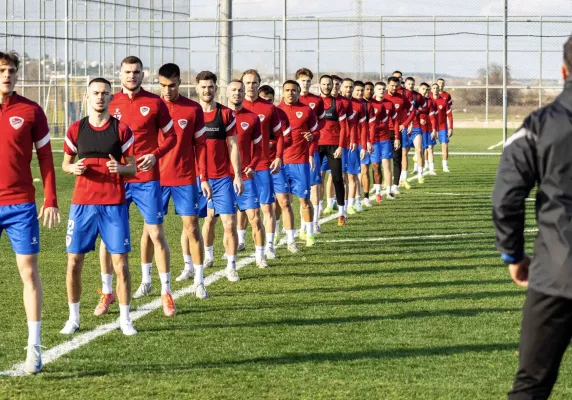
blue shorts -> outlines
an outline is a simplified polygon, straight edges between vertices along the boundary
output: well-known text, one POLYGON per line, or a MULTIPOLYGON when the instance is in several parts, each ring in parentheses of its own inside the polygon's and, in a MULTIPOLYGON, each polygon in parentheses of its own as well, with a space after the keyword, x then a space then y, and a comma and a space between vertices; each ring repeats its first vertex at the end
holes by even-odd
POLYGON ((421 128, 413 128, 412 131, 411 137, 410 137, 412 145, 412 147, 414 146, 414 142, 415 138, 419 135, 422 135, 423 133, 421 128))
POLYGON ((37 211, 35 203, 25 203, 21 204, 0 206, 0 236, 3 230, 6 230, 13 250, 16 254, 23 255, 30 255, 39 253, 40 247, 39 223, 37 217, 37 211))
POLYGON ((270 170, 265 170, 261 171, 256 171, 254 174, 254 180, 258 193, 259 204, 271 204, 275 202, 275 196, 273 179, 271 175, 270 170))
POLYGON ((371 163, 381 163, 382 158, 381 157, 381 147, 380 142, 375 142, 377 143, 373 143, 373 148, 370 158, 371 163))
POLYGON ((126 204, 112 205, 81 205, 71 204, 66 236, 66 252, 74 254, 84 254, 94 250, 98 233, 110 254, 121 254, 131 252, 128 206, 126 204))
POLYGON ((311 186, 315 185, 319 185, 322 184, 321 171, 321 165, 320 154, 319 152, 315 152, 313 156, 315 165, 315 169, 310 171, 310 184, 311 186))
POLYGON ((196 181, 198 189, 198 206, 199 204, 198 214, 199 218, 205 218, 207 215, 207 199, 202 192, 200 179, 198 176, 196 181))
POLYGON ((448 132, 448 130, 446 129, 444 130, 439 130, 438 133, 438 137, 439 141, 441 144, 445 143, 449 143, 448 132))
POLYGON ((290 192, 300 198, 306 199, 310 199, 310 164, 285 164, 284 167, 288 183, 290 186, 290 192))
POLYGON ((431 132, 427 133, 423 133, 422 136, 422 145, 424 150, 427 149, 432 146, 436 145, 436 141, 435 139, 431 139, 431 132))
POLYGON ((382 160, 387 159, 393 159, 393 142, 390 140, 387 140, 377 143, 379 146, 379 150, 381 157, 382 160))
POLYGON ((329 171, 330 169, 328 160, 327 156, 324 156, 321 161, 320 171, 323 172, 329 171))
POLYGON ((403 149, 410 149, 412 146, 413 148, 412 139, 413 138, 408 135, 408 130, 406 127, 401 133, 401 145, 403 149))
POLYGON ((258 190, 255 182, 253 179, 243 180, 244 188, 243 193, 239 197, 235 192, 235 201, 240 211, 245 211, 251 209, 259 209, 260 205, 258 195, 258 190))
POLYGON ((211 200, 207 202, 207 207, 214 210, 216 215, 227 214, 235 214, 236 212, 235 194, 231 177, 227 176, 228 177, 213 179, 209 179, 209 182, 212 188, 213 195, 211 200))
POLYGON ((149 182, 133 183, 125 183, 125 186, 127 205, 128 210, 133 201, 144 218, 145 223, 152 225, 156 224, 160 224, 164 223, 162 192, 159 181, 147 181, 149 182))
POLYGON ((276 174, 272 174, 273 184, 275 194, 285 194, 290 193, 290 186, 286 174, 284 164, 281 168, 276 174))
POLYGON ((344 148, 342 155, 342 171, 352 175, 356 175, 360 173, 359 150, 350 151, 350 149, 344 148))
MULTIPOLYGON (((366 150, 364 159, 360 159, 360 164, 363 165, 367 165, 371 164, 371 157, 370 153, 367 152, 367 148, 366 150)), ((362 147, 363 146, 359 145, 358 148, 359 153, 361 153, 362 147)))
POLYGON ((176 214, 182 216, 195 216, 199 214, 198 188, 196 184, 189 184, 191 185, 177 186, 163 186, 162 189, 163 211, 163 215, 168 215, 169 201, 172 196, 176 214))

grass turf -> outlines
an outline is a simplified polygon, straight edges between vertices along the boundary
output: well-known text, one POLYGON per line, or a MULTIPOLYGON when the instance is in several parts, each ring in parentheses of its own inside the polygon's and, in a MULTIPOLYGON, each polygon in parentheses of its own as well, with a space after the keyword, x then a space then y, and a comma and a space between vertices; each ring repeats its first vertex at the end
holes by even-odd
MULTIPOLYGON (((123 396, 133 398, 201 397, 207 399, 295 399, 379 398, 388 399, 480 399, 501 398, 510 387, 518 357, 518 336, 524 292, 513 285, 494 248, 489 199, 498 159, 494 157, 456 158, 450 161, 451 173, 426 178, 426 185, 416 185, 396 201, 387 201, 349 219, 348 225, 340 230, 333 221, 323 225, 324 234, 317 237, 317 246, 292 256, 281 247, 271 269, 259 270, 250 265, 240 271, 241 283, 232 284, 223 279, 210 286, 208 301, 186 296, 178 301, 178 315, 173 319, 164 318, 160 309, 134 323, 140 333, 129 339, 116 330, 49 364, 39 376, 15 378, 0 377, 0 397, 45 398, 123 396), (434 234, 470 234, 447 238, 422 238, 434 234), (455 193, 461 196, 437 194, 455 193)), ((45 288, 43 344, 49 348, 67 339, 58 334, 68 314, 65 293, 65 230, 73 179, 58 172, 58 187, 63 223, 53 231, 42 230, 41 272, 45 288)), ((21 287, 7 239, 0 241, 0 254, 5 269, 0 278, 3 295, 0 300, 0 371, 23 359, 26 340, 25 319, 21 302, 21 287)), ((91 315, 98 299, 95 289, 101 284, 96 253, 88 255, 83 275, 84 287, 81 307, 83 332, 119 317, 116 304, 109 315, 98 318, 91 315)), ((169 213, 165 225, 172 252, 174 276, 180 271, 179 222, 176 216, 169 213)), ((141 216, 133 211, 131 264, 134 286, 140 282, 138 238, 141 231, 141 216)), ((572 370, 570 358, 565 358, 553 399, 570 398, 572 383, 564 379, 572 370)), ((215 246, 216 269, 224 268, 220 231, 215 246)), ((154 295, 158 293, 158 276, 154 272, 154 295)), ((134 308, 151 300, 147 298, 133 302, 134 308)), ((174 290, 186 285, 174 282, 174 290)), ((531 217, 527 227, 535 227, 531 217)), ((534 234, 527 235, 529 245, 534 234)))

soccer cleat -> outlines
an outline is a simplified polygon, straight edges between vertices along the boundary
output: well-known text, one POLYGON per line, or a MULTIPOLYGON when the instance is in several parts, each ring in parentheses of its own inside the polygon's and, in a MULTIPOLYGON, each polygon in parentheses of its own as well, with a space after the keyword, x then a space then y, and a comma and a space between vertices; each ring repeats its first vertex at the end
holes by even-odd
POLYGON ((399 186, 404 188, 408 190, 412 188, 411 187, 407 180, 404 180, 400 182, 399 186))
POLYGON ((68 320, 65 325, 63 329, 59 332, 61 333, 59 334, 70 335, 74 333, 80 329, 80 327, 79 322, 68 320))
POLYGON ((333 207, 329 205, 324 209, 323 210, 323 214, 326 215, 332 214, 334 211, 333 207))
POLYGON ((424 184, 425 182, 424 178, 421 176, 419 176, 418 179, 418 183, 420 184, 424 184))
POLYGON ((96 289, 100 295, 100 299, 99 303, 96 307, 94 314, 96 316, 100 316, 107 313, 109 309, 109 306, 114 303, 116 299, 116 295, 112 293, 110 294, 103 294, 100 289, 96 289))
POLYGON ((41 353, 42 346, 38 345, 28 345, 25 349, 27 350, 27 354, 23 369, 26 373, 31 375, 36 374, 40 372, 43 366, 42 361, 42 351, 41 353))
POLYGON ((350 215, 355 215, 356 213, 356 211, 354 207, 352 206, 348 206, 347 210, 347 214, 350 215))
POLYGON ((133 295, 133 298, 137 299, 145 296, 149 295, 152 289, 151 283, 144 283, 142 282, 137 290, 133 295))
POLYGON ((382 195, 380 194, 376 194, 376 201, 377 203, 381 203, 383 201, 382 199, 382 195))
POLYGON ((369 199, 370 198, 364 198, 362 203, 363 203, 364 206, 368 207, 372 207, 372 205, 369 199))
POLYGON ((315 245, 315 236, 313 235, 307 235, 306 242, 306 247, 314 247, 315 245))
POLYGON ((275 252, 275 250, 276 249, 267 247, 264 254, 266 259, 276 259, 278 258, 275 252))
POLYGON ((233 282, 238 282, 240 279, 238 274, 236 270, 234 269, 227 269, 225 272, 226 277, 228 281, 233 282))
POLYGON ((401 193, 398 187, 399 186, 393 185, 391 190, 391 194, 396 195, 400 195, 401 193))
POLYGON ((450 171, 448 167, 443 167, 443 172, 447 173, 451 172, 450 171))
POLYGON ((338 219, 338 227, 342 227, 346 225, 346 217, 342 216, 339 216, 338 219))
POLYGON ((315 234, 320 234, 322 233, 320 224, 318 223, 320 222, 314 222, 314 230, 315 234))
POLYGON ((195 289, 195 296, 200 299, 206 299, 208 298, 208 294, 206 289, 204 285, 204 283, 200 283, 195 289))
POLYGON ((214 263, 214 259, 205 258, 204 263, 204 268, 208 268, 213 267, 214 263))
POLYGON ((280 238, 279 239, 280 234, 279 232, 275 232, 274 239, 274 243, 273 243, 275 246, 278 245, 280 238))
POLYGON ((427 173, 431 176, 436 176, 437 175, 435 171, 430 171, 427 173))
POLYGON ((364 212, 364 209, 361 203, 362 202, 356 202, 354 208, 357 213, 359 213, 364 212))
POLYGON ((176 308, 174 300, 170 292, 165 294, 161 295, 161 298, 163 307, 164 315, 168 317, 174 317, 176 313, 176 308))
POLYGON ((386 199, 393 200, 394 200, 397 198, 390 193, 387 193, 386 195, 386 199))
POLYGON ((290 252, 294 254, 299 253, 300 251, 295 242, 288 244, 287 249, 290 252))
POLYGON ((259 260, 261 261, 256 262, 256 266, 261 269, 265 269, 269 267, 269 266, 265 259, 259 260))
POLYGON ((177 282, 185 281, 190 279, 194 278, 194 272, 193 270, 183 269, 183 270, 179 276, 176 279, 177 282))
POLYGON ((334 200, 333 206, 332 207, 334 211, 337 211, 339 207, 338 206, 337 200, 334 200))
POLYGON ((302 240, 306 240, 306 231, 304 230, 300 230, 298 234, 298 238, 302 240))
POLYGON ((239 252, 247 250, 246 249, 245 244, 243 243, 239 243, 237 247, 237 251, 239 252))
POLYGON ((132 336, 137 334, 138 333, 136 329, 133 326, 132 322, 129 320, 127 321, 120 321, 120 329, 124 335, 128 336, 132 336))

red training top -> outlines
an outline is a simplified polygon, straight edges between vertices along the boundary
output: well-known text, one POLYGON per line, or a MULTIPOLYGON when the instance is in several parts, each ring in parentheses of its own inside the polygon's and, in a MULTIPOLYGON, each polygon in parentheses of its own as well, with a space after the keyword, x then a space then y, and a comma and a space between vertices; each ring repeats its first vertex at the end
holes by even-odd
POLYGON ((276 108, 272 103, 258 96, 255 101, 250 101, 244 98, 243 107, 252 112, 258 115, 260 120, 262 133, 262 153, 259 161, 255 169, 257 171, 269 170, 270 164, 275 160, 271 159, 269 141, 274 139, 275 143, 275 157, 282 158, 284 149, 283 138, 280 134, 281 127, 280 120, 277 113, 276 108))
POLYGON ((312 133, 312 141, 318 141, 320 138, 320 133, 316 116, 310 107, 305 105, 298 101, 292 105, 281 103, 278 107, 283 110, 286 114, 290 123, 292 139, 292 144, 284 151, 284 164, 296 164, 309 163, 309 153, 310 143, 304 137, 304 133, 308 132, 312 133))
MULTIPOLYGON (((262 151, 262 138, 260 122, 258 115, 244 108, 234 111, 236 120, 236 129, 238 133, 238 140, 241 162, 241 167, 243 170, 249 167, 254 171, 259 162, 262 151)), ((242 172, 242 179, 247 180, 251 179, 242 172)), ((231 171, 234 172, 231 164, 231 171)))
POLYGON ((230 156, 227 144, 226 138, 237 134, 236 127, 236 120, 233 111, 229 108, 216 102, 216 107, 212 110, 207 112, 203 110, 207 138, 206 142, 207 158, 207 178, 212 179, 224 178, 232 175, 231 169, 230 156))
POLYGON ((345 146, 346 138, 349 134, 347 120, 347 106, 341 101, 339 101, 339 97, 335 99, 332 96, 322 97, 324 105, 325 115, 323 124, 320 128, 320 135, 319 146, 330 145, 341 147, 345 146))

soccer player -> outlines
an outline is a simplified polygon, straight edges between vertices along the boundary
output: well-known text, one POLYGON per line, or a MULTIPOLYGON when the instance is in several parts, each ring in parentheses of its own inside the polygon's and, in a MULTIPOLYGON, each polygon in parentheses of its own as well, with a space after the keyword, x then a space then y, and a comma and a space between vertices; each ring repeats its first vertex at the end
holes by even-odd
POLYGON ((319 148, 321 160, 326 157, 330 168, 333 184, 335 188, 335 193, 338 203, 338 226, 344 226, 346 223, 346 214, 344 209, 345 201, 345 193, 341 160, 343 148, 346 140, 346 136, 349 135, 348 126, 346 119, 347 108, 343 102, 332 96, 332 91, 334 82, 332 77, 328 75, 323 75, 320 79, 320 89, 326 115, 324 124, 320 131, 319 148))
MULTIPOLYGON (((128 209, 126 202, 124 177, 135 176, 134 137, 131 130, 126 124, 111 116, 108 108, 111 98, 111 83, 103 78, 95 78, 89 82, 87 96, 91 111, 89 116, 73 123, 67 131, 64 143, 64 157, 62 168, 65 173, 76 176, 66 235, 66 249, 68 256, 66 283, 69 308, 69 318, 60 333, 70 335, 80 329, 80 318, 79 311, 82 286, 81 275, 86 253, 94 250, 98 233, 111 255, 111 259, 117 278, 117 295, 119 299, 120 317, 120 328, 124 334, 129 336, 137 333, 130 320, 131 280, 128 264, 128 254, 131 250, 128 209)), ((101 315, 115 299, 115 294, 102 294, 103 308, 99 304, 95 311, 95 315, 101 315)))
POLYGON ((16 257, 17 267, 23 283, 24 306, 28 323, 28 344, 24 372, 35 375, 42 369, 41 346, 40 338, 42 303, 42 283, 40 279, 38 265, 38 254, 40 250, 39 219, 44 218, 43 225, 51 229, 60 221, 57 202, 55 173, 49 131, 46 116, 38 104, 14 92, 20 62, 18 54, 14 52, 0 52, 0 105, 2 134, 0 136, 0 147, 2 154, 0 159, 0 233, 5 229, 16 257), (38 216, 35 203, 35 192, 30 164, 34 147, 35 147, 43 182, 44 200, 38 216))
MULTIPOLYGON (((415 86, 415 79, 412 77, 407 77, 405 81, 405 85, 408 97, 413 107, 412 113, 414 114, 413 120, 410 126, 409 135, 410 146, 414 147, 415 152, 414 173, 418 173, 418 183, 422 184, 424 183, 423 172, 423 166, 422 129, 419 118, 419 110, 425 103, 424 97, 418 92, 414 90, 415 86)), ((406 183, 407 176, 408 150, 404 152, 403 158, 406 163, 402 163, 402 182, 406 183)))
POLYGON ((433 148, 436 142, 435 141, 437 135, 436 128, 436 103, 429 97, 430 91, 430 85, 424 82, 420 86, 419 92, 423 96, 424 102, 422 106, 418 108, 420 122, 422 129, 422 145, 423 151, 425 151, 427 155, 424 159, 428 163, 429 169, 428 175, 436 175, 434 168, 434 159, 433 148))
MULTIPOLYGON (((259 116, 262 130, 262 153, 255 168, 254 181, 259 192, 258 196, 264 218, 264 224, 266 235, 266 245, 265 254, 268 259, 277 259, 274 247, 274 237, 276 233, 276 214, 273 205, 276 200, 280 204, 286 216, 290 212, 289 195, 282 188, 274 188, 274 175, 280 171, 282 165, 284 137, 290 133, 283 130, 275 106, 263 99, 259 98, 258 91, 261 82, 261 78, 257 70, 251 69, 243 73, 241 79, 245 85, 246 96, 243 102, 243 107, 259 116), (269 147, 272 141, 273 146, 269 147)), ((242 215, 243 220, 242 226, 246 227, 246 217, 242 215)))
MULTIPOLYGON (((168 109, 160 97, 143 89, 141 85, 144 77, 142 61, 138 57, 128 56, 120 63, 121 91, 115 94, 109 105, 109 109, 113 111, 112 115, 128 125, 134 135, 134 154, 136 158, 138 171, 134 177, 125 177, 127 208, 133 201, 143 216, 144 222, 143 238, 149 235, 153 244, 155 256, 161 282, 164 314, 171 317, 175 312, 175 304, 170 293, 170 254, 165 235, 163 224, 163 210, 162 193, 159 178, 159 168, 158 161, 176 145, 177 138, 168 109), (164 139, 159 145, 159 131, 164 139)), ((148 295, 151 290, 151 280, 152 254, 142 245, 141 254, 142 282, 132 298, 138 298, 148 295)), ((112 295, 112 269, 111 258, 103 241, 100 247, 100 258, 102 278, 102 295, 112 295)))
POLYGON ((220 215, 224 230, 224 236, 223 241, 225 248, 227 263, 225 274, 229 281, 236 282, 240 281, 236 268, 236 257, 238 241, 236 229, 237 225, 235 203, 235 195, 240 196, 243 192, 242 170, 241 166, 235 117, 233 111, 227 107, 215 101, 217 76, 209 71, 202 71, 196 76, 197 89, 200 104, 203 110, 207 136, 207 152, 210 156, 207 160, 207 175, 212 191, 212 197, 208 202, 208 214, 204 221, 202 233, 205 244, 205 266, 210 267, 214 264, 213 248, 215 223, 220 215), (230 178, 234 175, 234 179, 230 178))
POLYGON ((283 85, 283 101, 279 106, 288 116, 291 129, 292 143, 285 151, 283 172, 292 194, 300 198, 300 206, 303 210, 303 218, 306 225, 306 246, 311 247, 315 245, 312 205, 310 201, 310 170, 315 168, 313 157, 309 156, 310 143, 319 139, 320 133, 316 116, 310 107, 299 102, 300 87, 296 81, 288 80, 283 85))
POLYGON ((368 81, 369 82, 365 82, 364 87, 364 92, 363 97, 364 101, 368 102, 372 100, 374 95, 374 85, 373 83, 368 81))
MULTIPOLYGON (((318 141, 312 141, 310 145, 310 157, 314 158, 314 167, 310 172, 311 178, 310 182, 311 188, 311 200, 313 207, 314 232, 317 234, 321 233, 321 228, 319 222, 320 208, 322 200, 321 198, 322 192, 321 187, 322 183, 321 170, 321 161, 318 146, 318 141)), ((312 83, 313 75, 312 71, 306 68, 302 68, 297 71, 295 76, 297 81, 301 88, 299 99, 301 103, 310 107, 318 119, 319 125, 324 121, 325 115, 324 107, 322 99, 318 96, 313 94, 309 91, 312 83)), ((300 237, 305 240, 305 224, 303 222, 300 229, 300 237)))
MULTIPOLYGON (((415 114, 412 109, 412 106, 406 96, 398 93, 397 91, 400 85, 399 77, 393 76, 388 78, 387 91, 384 96, 385 99, 393 103, 397 113, 397 117, 395 120, 391 118, 388 120, 390 124, 390 129, 394 128, 394 124, 398 124, 398 129, 401 134, 401 140, 409 140, 406 129, 412 121, 415 114)), ((399 193, 398 186, 400 182, 402 166, 402 158, 403 154, 401 149, 394 150, 393 167, 394 184, 392 192, 399 193)))
POLYGON ((342 162, 347 179, 347 208, 348 214, 352 215, 358 212, 363 212, 364 210, 359 200, 360 187, 358 176, 360 172, 360 153, 357 148, 357 138, 361 136, 366 126, 367 120, 364 109, 360 101, 353 101, 352 94, 354 85, 354 81, 349 78, 345 78, 342 83, 341 90, 341 94, 348 102, 348 123, 350 127, 350 135, 346 139, 342 158, 342 162))
MULTIPOLYGON (((378 107, 374 107, 375 103, 382 101, 386 90, 386 84, 380 80, 373 85, 372 96, 367 103, 369 112, 370 138, 372 145, 370 156, 376 201, 378 203, 382 203, 382 165, 381 148, 378 144, 380 139, 379 134, 381 127, 377 129, 374 128, 376 118, 375 116, 381 106, 378 103, 378 107)), ((391 192, 388 196, 392 199, 391 192)), ((384 178, 387 179, 387 174, 384 178)))
POLYGON ((363 205, 370 208, 372 205, 369 199, 370 178, 369 173, 369 167, 371 163, 371 155, 373 148, 373 143, 370 139, 370 132, 369 121, 371 108, 369 103, 364 100, 364 90, 365 86, 362 81, 355 81, 352 95, 352 99, 361 103, 363 107, 366 119, 365 128, 360 131, 360 135, 358 139, 359 144, 360 164, 360 180, 363 191, 363 205))
POLYGON ((445 88, 445 81, 443 78, 439 78, 437 79, 437 83, 439 86, 440 92, 440 96, 446 99, 449 106, 452 110, 452 106, 453 102, 450 94, 444 90, 445 88))
MULTIPOLYGON (((264 239, 264 229, 260 214, 259 191, 254 180, 255 168, 259 161, 262 151, 262 136, 259 116, 243 107, 243 102, 245 95, 245 86, 241 80, 232 80, 227 88, 228 107, 235 112, 236 124, 236 129, 238 133, 238 141, 242 171, 242 178, 244 185, 244 189, 241 195, 236 195, 236 203, 240 211, 246 213, 252 229, 252 235, 255 246, 255 261, 258 268, 268 268, 264 255, 265 250, 264 239)), ((238 235, 244 244, 246 226, 239 226, 238 235)))
POLYGON ((450 172, 448 165, 448 145, 450 137, 453 135, 453 116, 449 101, 447 100, 446 96, 441 96, 439 85, 436 83, 431 86, 431 97, 436 104, 437 110, 437 124, 438 138, 442 148, 442 162, 443 172, 450 172))
MULTIPOLYGON (((189 254, 184 254, 185 267, 180 276, 175 280, 182 281, 194 277, 195 292, 196 298, 207 298, 208 294, 204 285, 204 244, 199 227, 199 190, 205 197, 210 198, 212 191, 207 179, 206 129, 204 123, 204 116, 201 106, 196 102, 187 98, 180 94, 179 89, 181 83, 180 74, 180 68, 175 64, 169 63, 162 66, 158 71, 161 97, 174 121, 174 125, 177 136, 177 145, 159 161, 160 171, 160 178, 163 200, 163 215, 167 215, 171 197, 175 208, 175 213, 181 217, 183 227, 182 246, 184 250, 189 249, 189 254)), ((149 235, 142 238, 142 246, 146 246, 148 251, 151 255, 154 250, 149 235)), ((159 143, 163 142, 160 137, 159 143)))

